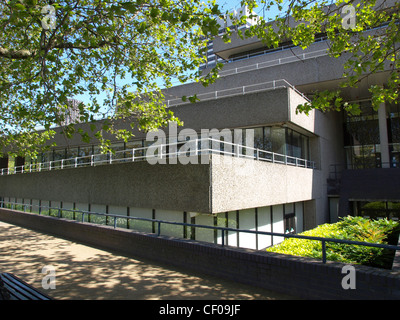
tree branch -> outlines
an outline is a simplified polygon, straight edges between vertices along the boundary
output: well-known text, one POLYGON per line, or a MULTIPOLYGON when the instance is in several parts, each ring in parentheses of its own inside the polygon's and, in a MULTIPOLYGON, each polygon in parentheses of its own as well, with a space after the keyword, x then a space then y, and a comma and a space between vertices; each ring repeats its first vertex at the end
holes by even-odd
MULTIPOLYGON (((94 45, 93 44, 89 45, 77 44, 68 42, 64 43, 60 42, 61 43, 54 44, 48 48, 42 48, 42 51, 54 49, 73 49, 84 50, 97 49, 109 45, 116 44, 108 41, 103 40, 94 45)), ((32 58, 38 54, 39 50, 28 50, 26 49, 14 50, 0 47, 0 57, 11 59, 17 59, 19 60, 32 58)))
POLYGON ((4 48, 0 47, 0 57, 4 57, 10 59, 27 59, 32 57, 36 55, 37 53, 37 51, 35 50, 31 51, 26 49, 14 50, 4 48))

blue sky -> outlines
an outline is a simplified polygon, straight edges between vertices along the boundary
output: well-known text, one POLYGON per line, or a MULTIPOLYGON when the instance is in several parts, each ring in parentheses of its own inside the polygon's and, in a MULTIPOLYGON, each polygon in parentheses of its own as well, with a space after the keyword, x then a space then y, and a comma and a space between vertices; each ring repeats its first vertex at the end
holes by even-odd
MULTIPOLYGON (((223 12, 228 10, 229 11, 233 9, 239 9, 241 6, 241 1, 239 0, 217 0, 217 2, 221 7, 223 12)), ((254 10, 254 12, 260 16, 264 16, 265 19, 275 17, 277 13, 276 11, 269 12, 263 11, 263 8, 261 4, 259 7, 254 10)), ((90 103, 89 97, 85 95, 82 95, 73 97, 74 99, 78 99, 86 104, 90 103)), ((97 98, 99 102, 105 98, 106 98, 106 94, 105 93, 101 94, 97 97, 97 98)))
MULTIPOLYGON (((239 0, 217 0, 218 4, 224 8, 222 9, 228 10, 242 7, 240 6, 241 1, 239 0)), ((277 9, 270 12, 268 12, 263 10, 263 5, 259 3, 261 2, 258 0, 259 6, 253 11, 260 16, 264 16, 265 19, 270 18, 274 18, 278 13, 277 9)), ((287 1, 283 0, 284 4, 287 1)))

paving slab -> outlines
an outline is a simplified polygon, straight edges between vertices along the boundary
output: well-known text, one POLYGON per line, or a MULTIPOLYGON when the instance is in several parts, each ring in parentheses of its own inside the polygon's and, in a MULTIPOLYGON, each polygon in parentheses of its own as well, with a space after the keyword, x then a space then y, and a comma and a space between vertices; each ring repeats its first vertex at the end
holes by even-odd
POLYGON ((64 300, 195 300, 287 300, 296 298, 262 289, 205 275, 143 259, 124 256, 116 252, 112 252, 26 229, 8 223, 0 222, 0 272, 8 272, 14 274, 55 299, 64 300), (55 270, 55 288, 43 289, 43 285, 51 285, 50 279, 53 275, 49 270, 55 270), (51 267, 43 272, 44 266, 51 267))

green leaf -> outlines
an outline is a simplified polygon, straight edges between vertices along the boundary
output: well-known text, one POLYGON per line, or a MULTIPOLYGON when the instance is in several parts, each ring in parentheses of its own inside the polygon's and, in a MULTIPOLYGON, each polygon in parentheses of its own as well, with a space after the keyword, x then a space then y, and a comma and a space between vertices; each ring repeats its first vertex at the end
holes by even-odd
POLYGON ((158 17, 159 13, 160 13, 158 8, 154 7, 150 10, 150 15, 153 19, 154 18, 158 17))

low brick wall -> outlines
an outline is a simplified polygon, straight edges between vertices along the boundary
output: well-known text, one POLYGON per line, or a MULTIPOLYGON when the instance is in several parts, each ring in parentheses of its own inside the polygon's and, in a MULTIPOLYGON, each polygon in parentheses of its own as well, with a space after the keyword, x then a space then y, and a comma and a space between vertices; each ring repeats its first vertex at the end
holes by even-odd
POLYGON ((78 222, 5 209, 0 209, 0 220, 6 222, 39 231, 136 257, 141 257, 200 272, 268 289, 274 291, 305 299, 400 299, 400 274, 394 271, 372 268, 361 266, 355 266, 356 289, 342 289, 342 280, 347 274, 342 272, 344 264, 329 262, 325 264, 316 260, 247 249, 235 248, 168 237, 141 233, 125 229, 115 229, 111 227, 78 222))

